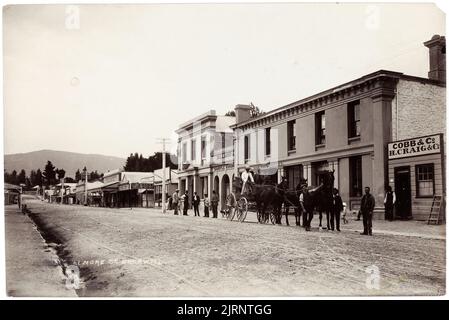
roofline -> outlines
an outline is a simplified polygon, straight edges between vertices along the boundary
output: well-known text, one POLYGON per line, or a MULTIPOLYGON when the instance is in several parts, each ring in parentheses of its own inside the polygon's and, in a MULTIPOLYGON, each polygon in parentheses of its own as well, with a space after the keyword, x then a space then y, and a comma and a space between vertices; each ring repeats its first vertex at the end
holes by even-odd
POLYGON ((320 92, 313 95, 296 101, 278 108, 272 110, 263 114, 245 121, 229 126, 234 129, 253 122, 270 116, 284 110, 294 106, 298 105, 315 100, 319 98, 356 85, 373 79, 381 76, 385 76, 398 79, 402 77, 403 73, 387 70, 382 69, 375 72, 367 74, 359 78, 353 80, 331 88, 320 92))
POLYGON ((216 111, 213 109, 210 110, 194 118, 179 125, 178 129, 174 131, 177 133, 183 129, 192 125, 192 123, 202 121, 209 118, 214 119, 216 119, 217 118, 216 111))

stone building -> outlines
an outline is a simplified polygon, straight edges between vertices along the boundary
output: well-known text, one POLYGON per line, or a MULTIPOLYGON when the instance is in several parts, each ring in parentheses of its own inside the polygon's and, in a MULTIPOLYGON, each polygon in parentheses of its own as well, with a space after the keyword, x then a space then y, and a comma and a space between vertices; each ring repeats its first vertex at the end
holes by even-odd
MULTIPOLYGON (((430 53, 430 65, 429 78, 414 77, 398 72, 383 70, 368 74, 349 82, 273 110, 255 118, 249 118, 249 108, 236 108, 236 123, 230 127, 235 131, 235 174, 239 174, 247 164, 255 169, 277 174, 278 178, 286 175, 291 189, 295 187, 301 177, 308 179, 309 185, 320 185, 324 170, 334 170, 335 184, 344 200, 352 210, 358 210, 364 187, 369 185, 376 201, 375 215, 379 218, 383 216, 383 204, 385 187, 390 184, 394 187, 394 169, 398 163, 389 162, 387 148, 389 143, 398 140, 425 135, 445 133, 445 37, 434 36, 431 40, 425 43, 430 53)), ((444 159, 442 151, 439 157, 434 155, 433 177, 435 186, 431 193, 442 193, 444 189, 444 159)), ((420 219, 428 218, 424 213, 430 208, 425 207, 414 217, 420 219)), ((416 190, 409 186, 416 203, 416 190)), ((415 175, 412 167, 410 173, 412 180, 415 175)))

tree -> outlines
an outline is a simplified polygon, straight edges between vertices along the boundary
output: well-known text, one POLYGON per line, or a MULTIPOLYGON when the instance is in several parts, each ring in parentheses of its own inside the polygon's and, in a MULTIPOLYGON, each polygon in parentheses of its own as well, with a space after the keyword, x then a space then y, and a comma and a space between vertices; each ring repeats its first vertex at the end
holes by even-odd
POLYGON ((35 181, 36 183, 36 172, 35 170, 31 170, 29 178, 29 181, 32 186, 35 186, 36 185, 35 181))
POLYGON ((13 170, 11 174, 9 176, 9 183, 16 185, 18 184, 17 170, 13 170))
POLYGON ((46 186, 53 185, 55 184, 56 180, 56 176, 55 167, 52 163, 51 161, 47 161, 47 163, 44 170, 43 175, 45 178, 46 186))
POLYGON ((78 168, 75 174, 75 181, 77 182, 81 180, 82 180, 82 176, 80 171, 78 168))
POLYGON ((266 113, 261 110, 251 102, 250 105, 251 109, 250 110, 250 117, 253 118, 257 117, 257 116, 265 114, 266 113))
MULTIPOLYGON (((152 172, 155 170, 162 168, 162 152, 157 152, 152 156, 146 158, 141 155, 137 153, 132 154, 127 158, 126 163, 124 167, 124 171, 147 172, 152 172)), ((166 166, 176 170, 177 165, 171 161, 172 158, 176 158, 176 156, 166 153, 166 166)))
POLYGON ((35 183, 34 181, 35 185, 37 185, 42 186, 43 184, 43 175, 40 169, 37 169, 35 177, 35 183))
POLYGON ((58 180, 60 180, 64 178, 65 177, 65 173, 66 173, 64 169, 56 169, 56 171, 54 172, 56 172, 58 176, 58 180))
POLYGON ((69 177, 65 177, 65 180, 63 180, 67 183, 75 183, 78 182, 73 179, 74 178, 69 177))
POLYGON ((97 170, 93 171, 88 175, 88 181, 93 181, 98 180, 102 177, 101 176, 97 171, 97 170))
POLYGON ((26 173, 24 169, 22 169, 17 177, 17 182, 20 186, 20 184, 25 184, 26 180, 26 173))

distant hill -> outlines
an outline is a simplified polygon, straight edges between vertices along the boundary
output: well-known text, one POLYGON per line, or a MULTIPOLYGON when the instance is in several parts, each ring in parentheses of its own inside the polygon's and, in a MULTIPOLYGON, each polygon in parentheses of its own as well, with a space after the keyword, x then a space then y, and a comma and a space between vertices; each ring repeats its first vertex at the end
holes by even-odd
POLYGON ((66 172, 66 176, 74 178, 77 169, 82 170, 86 166, 89 172, 97 170, 100 174, 114 169, 121 168, 125 165, 126 159, 117 157, 94 154, 85 154, 61 151, 46 150, 15 154, 4 155, 4 167, 7 172, 11 172, 15 169, 18 173, 22 168, 26 171, 27 177, 32 170, 36 170, 39 168, 43 171, 46 163, 49 159, 56 168, 63 168, 66 172))

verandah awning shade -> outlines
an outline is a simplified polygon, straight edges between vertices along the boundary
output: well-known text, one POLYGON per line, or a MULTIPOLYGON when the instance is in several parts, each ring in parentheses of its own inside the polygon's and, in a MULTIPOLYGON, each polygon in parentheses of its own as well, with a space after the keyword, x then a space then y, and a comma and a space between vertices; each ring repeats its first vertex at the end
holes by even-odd
POLYGON ((118 182, 113 182, 102 186, 101 189, 104 192, 117 192, 118 190, 118 185, 121 183, 117 181, 118 182))

